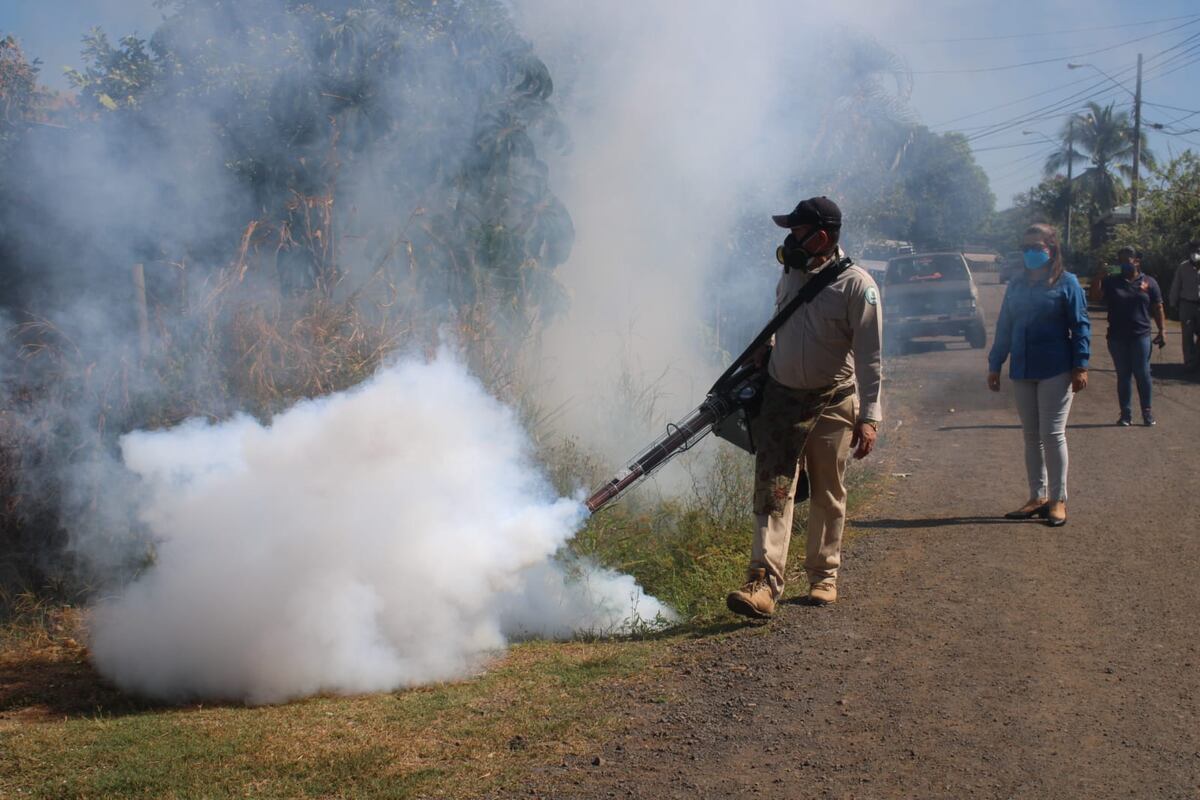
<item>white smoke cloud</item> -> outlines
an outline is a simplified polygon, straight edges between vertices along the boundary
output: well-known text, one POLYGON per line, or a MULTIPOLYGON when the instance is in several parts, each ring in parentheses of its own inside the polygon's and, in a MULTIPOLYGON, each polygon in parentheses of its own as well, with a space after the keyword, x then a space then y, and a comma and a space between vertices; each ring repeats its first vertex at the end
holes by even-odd
MULTIPOLYGON (((624 459, 644 444, 648 430, 614 424, 624 410, 612 390, 627 377, 654 390, 660 416, 675 420, 696 404, 724 366, 714 347, 705 309, 713 305, 713 277, 731 231, 748 212, 766 216, 794 207, 796 200, 779 186, 794 177, 779 170, 797 146, 796 133, 778 124, 778 101, 787 88, 779 79, 785 44, 779 21, 797 15, 776 6, 705 3, 596 4, 574 0, 520 0, 516 5, 522 27, 556 78, 556 101, 575 142, 570 154, 551 160, 554 188, 572 213, 577 234, 571 257, 558 273, 572 299, 571 313, 556 322, 545 338, 542 363, 553 405, 562 405, 563 426, 613 459, 624 459)), ((773 239, 763 239, 757 280, 742 290, 761 299, 762 325, 769 314, 776 269, 773 239)))
POLYGON ((569 576, 552 558, 581 524, 586 512, 577 500, 556 498, 531 461, 525 436, 511 411, 495 400, 454 359, 443 356, 432 363, 400 362, 354 390, 297 405, 263 425, 245 415, 213 426, 199 419, 167 431, 129 433, 121 442, 125 465, 143 481, 140 516, 157 541, 155 561, 138 580, 92 609, 90 647, 97 669, 125 690, 172 701, 217 698, 269 704, 320 692, 351 693, 377 691, 462 676, 513 635, 569 636, 573 631, 613 630, 672 614, 629 578, 593 568, 569 576))

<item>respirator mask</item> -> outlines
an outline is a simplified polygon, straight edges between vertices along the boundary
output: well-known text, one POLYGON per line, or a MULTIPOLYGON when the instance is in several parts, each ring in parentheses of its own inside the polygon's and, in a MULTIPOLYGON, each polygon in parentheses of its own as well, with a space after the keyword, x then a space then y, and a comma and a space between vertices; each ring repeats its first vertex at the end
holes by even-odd
POLYGON ((793 234, 788 235, 781 246, 777 247, 776 256, 779 263, 788 271, 794 269, 805 272, 812 267, 816 257, 807 251, 804 246, 815 236, 819 233, 821 229, 815 229, 801 240, 793 234))

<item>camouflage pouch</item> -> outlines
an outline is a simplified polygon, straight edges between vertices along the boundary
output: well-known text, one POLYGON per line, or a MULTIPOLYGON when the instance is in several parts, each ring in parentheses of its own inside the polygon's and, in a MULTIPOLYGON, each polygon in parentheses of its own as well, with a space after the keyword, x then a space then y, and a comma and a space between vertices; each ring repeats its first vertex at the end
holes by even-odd
MULTIPOLYGON (((754 513, 782 516, 787 505, 797 498, 797 465, 803 454, 806 441, 820 414, 834 398, 834 389, 810 390, 792 389, 769 379, 764 392, 762 407, 754 422, 754 438, 757 445, 754 502, 754 513)), ((807 478, 801 471, 800 477, 804 490, 798 501, 807 500, 807 478)))

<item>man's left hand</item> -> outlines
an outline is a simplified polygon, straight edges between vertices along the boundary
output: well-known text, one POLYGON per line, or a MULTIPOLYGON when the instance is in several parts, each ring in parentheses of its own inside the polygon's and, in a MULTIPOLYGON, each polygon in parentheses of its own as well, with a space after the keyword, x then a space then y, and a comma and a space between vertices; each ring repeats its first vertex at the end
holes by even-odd
POLYGON ((876 426, 864 421, 860 421, 855 425, 850 446, 854 448, 853 457, 857 459, 862 459, 871 453, 874 448, 877 436, 876 426))

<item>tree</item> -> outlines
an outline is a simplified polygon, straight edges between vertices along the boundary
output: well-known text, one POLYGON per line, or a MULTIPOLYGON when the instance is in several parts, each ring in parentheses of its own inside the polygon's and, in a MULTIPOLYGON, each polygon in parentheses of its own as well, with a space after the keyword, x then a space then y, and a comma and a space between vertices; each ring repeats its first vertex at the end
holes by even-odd
MULTIPOLYGON (((1028 191, 1015 196, 1011 207, 995 214, 986 226, 986 232, 982 239, 999 252, 1011 251, 1016 248, 1025 229, 1032 223, 1041 222, 1052 224, 1058 228, 1061 234, 1065 229, 1067 200, 1067 179, 1061 175, 1054 175, 1043 180, 1028 191)), ((1081 186, 1074 186, 1070 193, 1073 217, 1077 221, 1085 220, 1092 201, 1081 186)), ((1072 256, 1079 256, 1079 249, 1074 249, 1072 256)))
POLYGON ((10 34, 0 39, 0 161, 4 158, 13 143, 32 120, 39 105, 45 97, 37 81, 41 63, 35 59, 31 61, 26 57, 19 42, 10 34))
POLYGON ((71 84, 90 102, 95 110, 106 109, 110 111, 137 106, 140 95, 155 83, 157 65, 146 48, 146 42, 134 36, 124 36, 115 48, 101 29, 93 28, 84 36, 82 56, 87 64, 83 70, 67 69, 66 75, 71 84))
MULTIPOLYGON (((1064 124, 1061 134, 1063 146, 1048 157, 1045 166, 1045 174, 1050 177, 1065 169, 1068 164, 1087 164, 1083 171, 1074 176, 1074 183, 1090 197, 1088 218, 1093 225, 1102 216, 1125 200, 1128 192, 1122 178, 1131 179, 1134 150, 1133 128, 1127 111, 1115 111, 1113 103, 1103 107, 1094 102, 1088 102, 1088 113, 1075 115, 1064 124)), ((1147 145, 1145 133, 1141 132, 1140 159, 1147 170, 1154 170, 1155 158, 1147 145)))
POLYGON ((898 169, 910 216, 905 226, 883 231, 893 238, 912 241, 925 248, 956 247, 977 236, 994 211, 994 198, 985 172, 975 161, 970 146, 960 133, 936 134, 922 126, 914 130, 912 143, 907 149, 898 169))
MULTIPOLYGON (((516 393, 512 354, 562 299, 553 274, 573 246, 572 218, 550 188, 544 150, 565 145, 566 134, 554 111, 552 78, 500 0, 163 0, 164 22, 150 39, 87 34, 81 68, 70 74, 87 112, 54 126, 25 126, 37 71, 9 38, 0 43, 1 136, 19 132, 20 154, 0 166, 0 318, 31 321, 0 357, 5 386, 0 411, 37 419, 26 442, 0 441, 4 454, 16 453, 35 495, 0 512, 0 551, 13 551, 32 512, 39 532, 64 523, 101 526, 117 537, 124 521, 101 519, 88 503, 112 489, 90 478, 63 483, 112 457, 118 435, 131 429, 169 425, 189 416, 219 418, 239 410, 263 415, 297 400, 347 388, 370 375, 390 351, 431 345, 445 330, 458 335, 477 375, 507 400, 516 393)), ((50 560, 29 564, 31 574, 46 574, 50 560)))
POLYGON ((956 134, 938 135, 916 122, 909 103, 914 80, 902 58, 869 37, 847 35, 835 50, 828 74, 834 76, 827 91, 808 162, 802 171, 804 185, 816 186, 838 198, 845 212, 856 220, 852 235, 860 240, 880 237, 915 241, 930 247, 955 246, 976 235, 993 212, 994 202, 986 174, 977 164, 963 136, 956 134))
POLYGON ((1188 150, 1154 173, 1144 199, 1139 205, 1139 224, 1118 227, 1105 255, 1113 257, 1117 248, 1128 241, 1143 251, 1143 267, 1163 284, 1164 292, 1169 286, 1176 267, 1188 254, 1187 242, 1200 236, 1200 154, 1192 150, 1188 150))
POLYGON ((97 28, 84 37, 83 67, 68 74, 94 115, 72 133, 72 143, 103 142, 97 167, 159 199, 151 214, 127 214, 105 229, 116 253, 93 252, 116 263, 187 257, 195 268, 223 265, 238 250, 239 232, 255 219, 256 245, 271 253, 282 285, 293 294, 318 286, 330 291, 356 269, 358 284, 384 268, 418 309, 446 303, 461 309, 482 305, 523 332, 563 301, 553 273, 569 254, 574 234, 570 216, 552 192, 539 148, 563 146, 567 136, 550 101, 554 82, 501 3, 489 0, 446 3, 345 0, 284 4, 263 0, 165 0, 165 20, 150 40, 124 36, 115 45, 97 28), (196 142, 190 152, 181 153, 182 142, 196 142))

